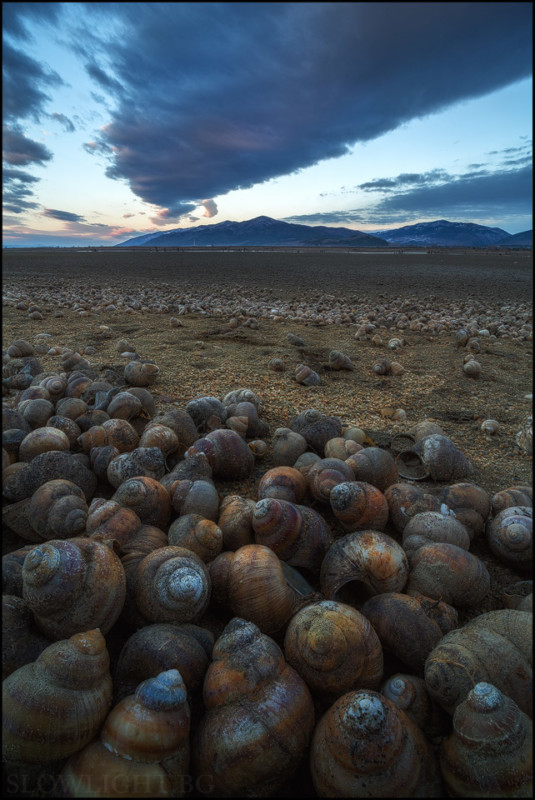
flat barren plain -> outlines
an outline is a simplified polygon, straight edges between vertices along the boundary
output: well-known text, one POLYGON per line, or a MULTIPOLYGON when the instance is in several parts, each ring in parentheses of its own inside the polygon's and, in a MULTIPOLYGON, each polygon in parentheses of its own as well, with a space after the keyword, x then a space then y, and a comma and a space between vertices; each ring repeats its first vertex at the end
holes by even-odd
MULTIPOLYGON (((245 482, 216 481, 220 496, 239 494, 254 498, 260 476, 272 466, 271 436, 278 427, 287 427, 292 417, 309 408, 340 417, 343 425, 362 428, 373 442, 394 452, 392 437, 425 419, 434 420, 471 461, 475 470, 471 479, 491 496, 500 489, 532 483, 532 457, 516 441, 532 412, 532 251, 264 251, 161 251, 119 248, 112 250, 3 250, 3 348, 17 339, 47 343, 55 351, 38 355, 45 372, 61 371, 61 348, 71 348, 84 355, 99 373, 115 374, 121 386, 127 360, 116 345, 124 339, 141 360, 154 360, 160 371, 151 391, 159 411, 173 403, 183 408, 196 396, 220 397, 241 386, 253 390, 262 401, 261 416, 270 425, 267 454, 256 462, 254 474, 245 482), (319 374, 320 384, 308 387, 295 382, 296 365, 306 364, 319 374), (339 350, 353 360, 353 370, 333 370, 328 362, 331 350, 339 350), (378 374, 373 366, 382 359, 399 362, 405 371, 400 375, 378 374), (481 367, 480 377, 473 379, 463 374, 463 361, 471 351, 481 367), (499 422, 498 432, 490 436, 480 428, 487 418, 499 422), (457 333, 462 328, 472 335, 468 346, 459 346, 457 333), (285 371, 270 369, 271 359, 281 359, 285 371), (29 318, 32 303, 39 307, 42 319, 29 318), (395 350, 388 346, 394 337, 402 344, 395 350), (292 335, 302 341, 292 345, 292 335)), ((473 542, 470 550, 484 562, 491 576, 490 594, 477 606, 458 610, 461 624, 483 612, 505 607, 503 594, 524 576, 495 559, 482 532, 473 542)), ((306 781, 283 796, 304 796, 311 789, 306 781)), ((324 508, 336 536, 345 533, 324 508)), ((441 485, 426 481, 420 485, 433 491, 441 485)), ((13 405, 16 396, 12 391, 3 401, 13 405)), ((401 538, 390 526, 386 532, 401 538)))

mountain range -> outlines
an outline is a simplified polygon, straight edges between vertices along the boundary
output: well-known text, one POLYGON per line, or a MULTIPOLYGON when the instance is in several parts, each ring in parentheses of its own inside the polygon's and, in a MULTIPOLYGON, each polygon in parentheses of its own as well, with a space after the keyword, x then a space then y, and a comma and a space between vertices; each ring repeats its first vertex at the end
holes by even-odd
POLYGON ((165 247, 200 246, 232 246, 351 247, 380 247, 411 246, 426 247, 443 246, 447 247, 532 246, 532 230, 510 236, 506 230, 470 223, 450 222, 446 220, 440 220, 378 231, 372 234, 342 227, 314 226, 284 222, 264 215, 242 222, 227 221, 211 225, 201 225, 188 228, 179 228, 167 231, 158 231, 132 238, 115 246, 120 247, 144 246, 165 247))

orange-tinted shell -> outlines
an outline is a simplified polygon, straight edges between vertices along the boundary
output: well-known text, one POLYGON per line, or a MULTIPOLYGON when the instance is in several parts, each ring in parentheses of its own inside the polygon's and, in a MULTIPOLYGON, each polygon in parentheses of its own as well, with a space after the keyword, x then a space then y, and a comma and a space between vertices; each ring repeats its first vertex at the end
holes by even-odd
POLYGON ((390 485, 385 491, 384 494, 388 504, 390 520, 398 532, 402 533, 405 526, 411 517, 419 513, 426 511, 440 511, 440 500, 431 494, 425 492, 420 488, 411 484, 401 482, 390 485))
POLYGON ((350 691, 340 697, 322 717, 315 728, 310 751, 310 768, 314 786, 319 796, 336 797, 441 797, 442 789, 436 759, 424 735, 411 719, 386 697, 372 690, 350 691))
POLYGON ((387 487, 395 483, 399 478, 398 471, 395 460, 389 452, 378 447, 367 447, 353 454, 346 459, 354 474, 354 480, 366 482, 371 484, 384 492, 387 487))
POLYGON ((266 498, 277 498, 295 503, 299 503, 304 499, 307 487, 307 483, 303 475, 296 469, 290 466, 277 466, 267 471, 260 480, 257 491, 258 500, 266 498))
POLYGON ((477 556, 455 545, 444 543, 436 543, 422 546, 415 551, 410 561, 410 572, 406 589, 408 594, 418 593, 437 600, 441 600, 456 607, 471 607, 482 601, 488 594, 490 587, 490 575, 484 563, 477 556))
POLYGON ((111 499, 132 509, 144 524, 153 525, 164 531, 167 527, 171 514, 171 503, 168 492, 162 484, 154 478, 143 476, 139 476, 127 480, 118 487, 111 499))
POLYGON ((347 531, 351 532, 368 529, 383 531, 388 520, 388 505, 384 494, 372 484, 360 481, 341 482, 331 490, 330 499, 331 507, 336 517, 347 531))

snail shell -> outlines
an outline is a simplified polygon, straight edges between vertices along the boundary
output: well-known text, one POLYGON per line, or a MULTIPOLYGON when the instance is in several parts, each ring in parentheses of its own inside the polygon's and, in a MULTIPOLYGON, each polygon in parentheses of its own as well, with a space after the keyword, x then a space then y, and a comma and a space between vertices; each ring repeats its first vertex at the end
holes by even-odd
POLYGON ((330 797, 408 797, 413 796, 442 797, 442 789, 437 763, 432 750, 424 735, 411 719, 391 701, 379 693, 367 688, 348 692, 338 699, 322 717, 315 729, 310 750, 310 768, 314 786, 319 796, 330 797))
POLYGON ((208 571, 201 558, 195 553, 185 548, 170 545, 156 550, 148 554, 140 563, 135 574, 135 598, 139 610, 148 622, 166 622, 176 624, 188 622, 196 623, 206 611, 210 599, 211 583, 208 571))
POLYGON ((425 680, 429 692, 449 714, 453 714, 455 709, 466 697, 476 683, 483 681, 491 683, 516 702, 524 713, 532 715, 532 615, 528 612, 510 609, 502 609, 481 614, 463 627, 448 633, 441 639, 425 661, 425 680))
POLYGON ((470 358, 467 362, 463 364, 463 373, 468 377, 473 379, 477 379, 480 377, 482 369, 481 364, 474 359, 475 358, 470 358))
POLYGON ((223 549, 223 535, 221 530, 215 522, 196 513, 188 513, 181 516, 171 524, 168 533, 168 544, 185 548, 194 552, 205 562, 212 561, 223 549))
POLYGON ((243 400, 238 402, 226 405, 227 415, 226 423, 229 427, 229 418, 236 417, 246 417, 246 433, 249 438, 261 438, 267 435, 269 431, 269 425, 264 421, 259 418, 257 406, 252 402, 243 400))
POLYGON ((119 450, 112 445, 101 445, 103 446, 92 447, 89 452, 89 455, 91 467, 94 473, 100 481, 107 482, 107 469, 112 459, 119 455, 119 450))
POLYGON ((86 523, 86 532, 88 536, 98 536, 100 541, 104 539, 116 539, 121 549, 128 543, 141 526, 141 521, 133 510, 120 504, 113 500, 106 500, 102 498, 94 498, 91 502, 86 523))
POLYGON ((139 435, 130 422, 120 419, 111 419, 103 421, 102 425, 107 435, 107 440, 101 444, 107 444, 115 446, 121 453, 129 452, 135 449, 139 443, 139 435))
POLYGON ((189 772, 190 750, 189 745, 190 713, 185 686, 179 671, 172 669, 144 681, 137 687, 134 694, 124 698, 111 710, 100 732, 100 739, 93 742, 70 758, 61 771, 60 778, 68 794, 76 796, 183 796, 184 783, 183 778, 189 772))
POLYGON ((192 399, 186 406, 186 411, 190 416, 194 423, 198 431, 206 431, 208 429, 208 421, 213 417, 221 427, 225 421, 227 416, 227 412, 226 408, 218 398, 211 396, 204 396, 192 399))
POLYGON ((462 797, 485 796, 503 797, 508 796, 527 797, 532 795, 532 755, 533 743, 532 722, 513 700, 490 683, 480 681, 470 691, 465 700, 458 705, 453 715, 453 732, 442 742, 440 750, 440 767, 449 795, 462 797))
POLYGON ((176 481, 171 484, 172 493, 171 500, 172 505, 175 511, 181 515, 190 514, 199 514, 205 518, 213 521, 217 520, 219 507, 219 496, 216 487, 210 479, 206 480, 189 480, 185 479, 176 481))
POLYGON ((254 405, 258 413, 260 413, 262 409, 260 397, 252 390, 245 388, 240 388, 229 392, 223 397, 222 403, 226 407, 243 402, 247 402, 254 405))
MULTIPOLYGON (((242 547, 234 552, 222 552, 210 565, 210 575, 212 580, 214 595, 219 603, 231 609, 232 613, 251 621, 267 634, 281 630, 303 602, 303 597, 289 580, 291 576, 286 570, 275 552, 268 547, 258 544, 250 544, 242 547)), ((313 595, 313 589, 309 587, 309 595, 313 595)))
POLYGON ((145 476, 141 476, 128 479, 118 487, 111 499, 124 506, 131 508, 138 516, 143 524, 156 526, 162 530, 166 530, 171 514, 171 503, 168 492, 163 485, 153 478, 145 476))
POLYGON ((239 495, 228 495, 221 503, 219 508, 218 527, 222 530, 223 540, 222 550, 236 550, 243 545, 253 543, 254 537, 252 518, 256 503, 253 499, 243 497, 239 495))
POLYGON ((26 400, 19 403, 17 409, 28 423, 32 429, 45 427, 49 418, 54 414, 54 405, 50 400, 42 399, 26 400))
POLYGON ((332 534, 323 517, 312 509, 275 498, 265 498, 257 502, 252 517, 252 523, 256 544, 267 546, 275 552, 280 559, 296 567, 300 567, 315 573, 319 568, 326 553, 332 542, 332 534))
POLYGON ((107 634, 118 618, 125 600, 126 584, 123 567, 111 544, 87 538, 78 537, 65 540, 52 540, 32 548, 27 554, 22 568, 23 596, 31 610, 40 629, 52 639, 61 639, 94 625, 107 634))
POLYGON ((37 456, 30 462, 25 464, 10 476, 4 480, 3 495, 8 502, 17 502, 33 495, 36 490, 47 481, 60 478, 71 481, 81 488, 88 502, 93 496, 97 486, 97 477, 72 454, 66 451, 48 451, 37 456))
POLYGON ((351 371, 355 369, 353 362, 350 357, 338 350, 331 350, 328 357, 329 365, 330 369, 335 370, 351 370, 351 371))
POLYGON ((404 451, 398 455, 397 460, 399 464, 398 469, 400 477, 415 480, 424 480, 429 478, 435 481, 457 481, 470 476, 473 472, 473 467, 462 451, 447 437, 440 434, 433 434, 420 439, 409 451, 404 451), (406 474, 408 465, 412 466, 416 460, 417 470, 412 475, 406 474))
POLYGON ((228 429, 218 429, 208 433, 205 437, 197 440, 186 452, 186 459, 193 454, 204 453, 207 457, 214 476, 229 480, 238 480, 249 476, 254 468, 255 460, 253 455, 246 443, 237 433, 228 429))
POLYGON ((160 424, 150 423, 144 430, 140 438, 138 447, 158 447, 166 457, 178 451, 180 446, 178 438, 176 434, 170 427, 160 424))
POLYGON ((116 394, 110 401, 107 406, 106 410, 110 418, 118 418, 128 420, 139 415, 142 409, 142 404, 140 399, 129 392, 125 391, 116 394))
POLYGON ((175 625, 168 623, 156 623, 143 627, 130 636, 121 650, 114 676, 114 688, 116 702, 133 693, 140 682, 173 667, 179 670, 187 689, 190 694, 201 686, 210 661, 215 636, 206 629, 190 624, 175 625))
POLYGON ((406 525, 411 518, 417 514, 426 511, 440 511, 440 500, 434 496, 411 484, 401 482, 391 485, 383 492, 388 504, 390 521, 391 521, 398 533, 402 533, 406 525))
POLYGON ((308 444, 306 439, 300 434, 285 427, 275 429, 272 439, 273 457, 273 463, 277 466, 293 466, 298 458, 307 450, 308 444))
POLYGON ((373 369, 376 374, 381 375, 386 375, 390 374, 391 370, 391 364, 389 360, 385 358, 381 358, 376 361, 373 365, 373 369))
POLYGON ((388 520, 388 504, 382 492, 377 488, 368 483, 360 481, 341 482, 332 489, 329 497, 331 507, 336 517, 340 522, 345 530, 351 532, 368 529, 383 531, 388 520))
POLYGON ((36 456, 49 451, 70 451, 70 442, 66 434, 57 428, 47 426, 36 428, 26 435, 20 444, 19 449, 18 457, 20 461, 28 462, 33 460, 36 456))
POLYGON ((423 595, 411 596, 397 592, 388 592, 370 597, 361 608, 361 612, 372 624, 384 649, 390 652, 418 674, 422 674, 426 658, 443 636, 457 625, 458 618, 456 610, 445 603, 433 601, 423 595))
POLYGON ((142 476, 148 477, 158 480, 165 474, 165 457, 159 447, 137 447, 129 452, 121 453, 109 461, 106 474, 108 482, 116 488, 129 479, 142 476))
POLYGON ((453 544, 435 543, 422 546, 415 551, 410 560, 410 572, 406 589, 408 594, 419 593, 431 598, 443 601, 456 607, 473 607, 488 595, 490 588, 490 576, 485 565, 477 556, 453 544))
POLYGON ((350 438, 346 438, 342 437, 334 437, 325 444, 324 452, 326 458, 336 458, 345 461, 350 456, 363 449, 362 445, 350 438))
POLYGON ((295 371, 295 378, 298 383, 307 386, 316 386, 321 384, 321 378, 317 372, 307 365, 303 364, 297 364, 295 371))
POLYGON ((296 770, 304 755, 314 728, 314 708, 310 692, 302 678, 286 661, 278 645, 251 623, 235 617, 228 624, 214 645, 213 660, 206 673, 203 693, 206 712, 200 723, 192 748, 196 774, 210 776, 212 790, 219 796, 273 796, 296 770))
POLYGON ((257 491, 258 499, 271 498, 281 499, 295 503, 299 503, 304 499, 307 488, 307 482, 301 472, 290 466, 277 466, 265 472, 260 480, 257 491))
POLYGON ((53 427, 59 429, 66 435, 69 440, 71 450, 76 448, 77 439, 82 433, 81 429, 76 422, 67 417, 59 415, 55 415, 49 418, 47 427, 53 427))
POLYGON ((26 555, 32 548, 34 544, 29 544, 5 554, 2 558, 2 593, 5 595, 15 595, 22 598, 22 590, 23 586, 22 573, 22 568, 26 555))
POLYGON ((512 506, 524 506, 529 507, 533 505, 532 500, 532 486, 515 486, 504 489, 494 494, 491 499, 491 512, 494 517, 506 508, 512 506))
POLYGON ((335 416, 327 416, 318 410, 311 408, 302 412, 292 419, 289 424, 290 429, 302 435, 305 439, 312 450, 323 457, 325 444, 328 440, 341 435, 342 427, 341 420, 335 416))
POLYGON ((429 738, 439 735, 445 727, 445 712, 433 701, 428 692, 424 679, 415 675, 398 673, 389 677, 380 688, 380 692, 410 717, 429 738))
MULTIPOLYGON (((355 605, 355 597, 345 591, 344 587, 363 591, 366 597, 387 592, 400 592, 406 584, 409 572, 409 566, 405 553, 399 544, 387 534, 371 530, 350 533, 336 540, 329 549, 322 563, 320 573, 321 590, 326 598, 347 602, 346 598, 354 600, 349 605, 355 605), (346 584, 354 584, 358 586, 346 587, 346 584)), ((357 593, 356 602, 360 599, 357 593)))
POLYGON ((108 712, 112 697, 112 681, 109 671, 109 659, 105 639, 97 629, 73 635, 70 639, 56 642, 48 646, 34 662, 19 668, 3 681, 3 758, 7 761, 40 764, 65 758, 81 749, 97 734, 108 712))
POLYGON ((87 403, 80 398, 67 397, 57 400, 55 408, 56 414, 67 417, 75 421, 80 416, 81 416, 89 411, 87 403))
POLYGON ((124 371, 124 378, 127 383, 133 386, 140 387, 146 387, 154 384, 160 371, 158 367, 153 362, 143 362, 134 360, 126 364, 124 371))
POLYGON ((377 447, 367 447, 350 456, 346 459, 346 463, 351 467, 354 475, 353 480, 365 482, 371 484, 384 492, 387 487, 397 482, 399 478, 398 471, 395 460, 387 451, 377 447))
POLYGON ((402 545, 409 558, 413 555, 416 550, 424 545, 443 542, 455 545, 463 549, 468 550, 470 546, 470 537, 464 525, 452 516, 430 511, 420 513, 413 516, 406 525, 403 532, 402 545))
POLYGON ((343 482, 352 481, 354 477, 352 469, 346 462, 336 458, 323 458, 312 465, 307 472, 307 481, 312 495, 316 499, 329 504, 330 495, 333 488, 343 482))
POLYGON ((23 339, 19 339, 14 341, 8 348, 6 353, 12 358, 20 358, 28 356, 32 356, 34 353, 34 348, 30 343, 23 339))
POLYGON ((441 503, 441 512, 451 514, 465 526, 471 540, 478 534, 483 532, 485 524, 490 512, 490 503, 488 493, 476 484, 463 482, 453 484, 442 489, 439 496, 441 503))
POLYGON ((359 611, 342 603, 325 600, 304 607, 293 617, 288 625, 284 640, 284 649, 286 660, 301 676, 313 692, 327 693, 336 697, 355 688, 378 688, 383 675, 383 654, 381 644, 371 624, 359 611))
POLYGON ((491 419, 485 419, 481 424, 480 428, 485 434, 490 435, 494 435, 499 432, 500 428, 501 428, 500 424, 497 420, 491 419))
POLYGON ((56 479, 45 483, 37 489, 30 501, 28 515, 29 524, 38 535, 40 540, 73 538, 84 534, 88 513, 88 508, 84 494, 80 488, 71 481, 56 479))
POLYGON ((63 397, 67 387, 67 381, 59 375, 50 375, 39 382, 39 385, 49 393, 49 399, 53 402, 57 400, 58 398, 63 397))
POLYGON ((28 663, 35 661, 39 655, 51 642, 41 635, 34 622, 32 613, 26 603, 21 597, 4 593, 2 599, 2 633, 3 639, 2 662, 2 680, 19 668, 28 663))
POLYGON ((506 565, 522 573, 531 574, 532 570, 533 546, 533 509, 529 507, 513 506, 503 510, 495 517, 489 520, 486 527, 486 537, 490 550, 506 565))
POLYGON ((186 410, 178 408, 174 406, 169 406, 163 413, 156 415, 147 426, 144 432, 148 433, 151 428, 160 425, 170 428, 176 435, 178 442, 176 453, 178 457, 182 458, 187 448, 191 446, 198 437, 198 433, 197 428, 191 416, 186 410))

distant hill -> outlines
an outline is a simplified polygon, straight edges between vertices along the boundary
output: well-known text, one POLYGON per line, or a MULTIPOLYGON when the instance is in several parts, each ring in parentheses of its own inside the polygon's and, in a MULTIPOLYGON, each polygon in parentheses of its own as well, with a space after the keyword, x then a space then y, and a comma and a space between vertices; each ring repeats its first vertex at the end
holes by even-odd
POLYGON ((405 226, 400 228, 377 231, 376 233, 393 245, 406 246, 482 247, 493 246, 501 239, 509 236, 508 232, 498 228, 493 228, 472 223, 450 222, 446 220, 438 220, 431 222, 405 226))
POLYGON ((179 246, 277 246, 362 247, 384 247, 389 245, 386 240, 370 234, 342 227, 312 226, 282 222, 266 216, 261 216, 242 222, 227 221, 211 225, 202 225, 189 228, 181 228, 163 232, 157 232, 132 238, 115 246, 144 246, 148 245, 162 247, 179 246))
POLYGON ((531 248, 533 243, 533 230, 528 230, 517 234, 509 235, 503 239, 496 242, 496 246, 503 247, 526 247, 531 248))

